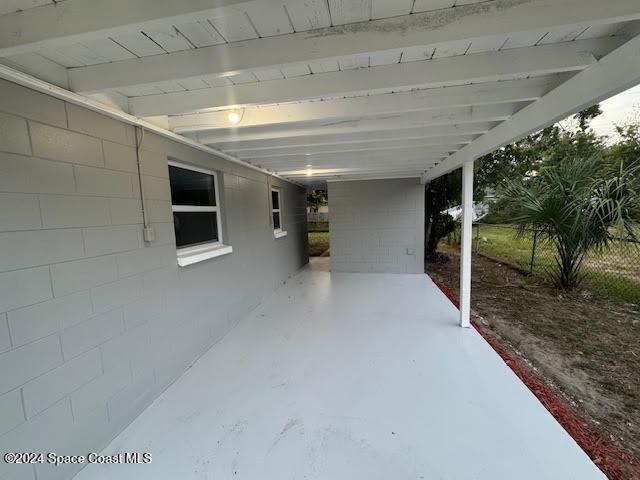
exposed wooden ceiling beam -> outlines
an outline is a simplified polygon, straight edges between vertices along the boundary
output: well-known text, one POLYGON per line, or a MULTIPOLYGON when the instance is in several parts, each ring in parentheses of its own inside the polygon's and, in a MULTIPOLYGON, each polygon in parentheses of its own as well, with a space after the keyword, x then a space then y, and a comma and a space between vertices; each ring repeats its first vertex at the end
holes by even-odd
POLYGON ((409 112, 457 106, 486 105, 495 103, 536 100, 569 78, 569 73, 544 77, 450 87, 415 91, 322 101, 251 107, 244 108, 239 111, 229 110, 183 115, 168 117, 169 128, 176 133, 184 133, 211 129, 230 128, 229 113, 237 113, 241 120, 233 127, 240 128, 350 117, 356 112, 362 117, 401 112, 409 112))
POLYGON ((37 50, 44 46, 51 47, 76 43, 92 39, 109 37, 144 29, 191 21, 223 14, 234 8, 250 2, 246 0, 191 0, 169 1, 147 0, 66 0, 1 16, 0 17, 0 56, 4 57, 37 50))
POLYGON ((381 174, 372 173, 370 174, 357 174, 339 175, 327 176, 323 178, 314 178, 308 179, 304 178, 292 179, 294 181, 305 184, 309 186, 317 185, 319 187, 323 186, 327 183, 348 181, 363 180, 402 179, 412 178, 419 179, 421 174, 418 172, 399 172, 397 173, 389 172, 381 174))
POLYGON ((304 166, 309 164, 313 165, 317 165, 332 161, 336 161, 348 163, 353 160, 360 161, 358 160, 369 161, 380 160, 388 162, 400 161, 408 158, 421 157, 445 158, 451 153, 457 151, 457 148, 449 149, 444 149, 436 147, 406 147, 392 150, 353 152, 330 153, 306 156, 307 155, 288 156, 254 159, 245 159, 253 164, 259 164, 264 167, 276 164, 289 163, 298 163, 304 166))
MULTIPOLYGON (((87 92, 201 76, 223 76, 303 62, 419 46, 476 39, 530 30, 543 30, 565 25, 578 24, 590 25, 640 19, 640 7, 636 0, 618 0, 610 2, 599 0, 495 0, 434 11, 326 28, 318 30, 271 37, 135 59, 77 68, 70 71, 71 84, 75 91, 87 92)), ((107 33, 118 24, 133 25, 144 20, 145 6, 149 20, 202 8, 207 0, 190 0, 186 2, 159 2, 152 0, 136 0, 120 7, 100 0, 67 0, 58 7, 71 15, 72 22, 52 8, 23 16, 16 14, 0 20, 0 56, 21 46, 68 36, 70 32, 76 33, 97 30, 107 33)), ((238 3, 227 0, 215 4, 238 3)))
POLYGON ((461 143, 445 142, 443 138, 435 142, 431 139, 392 140, 388 141, 363 143, 340 145, 325 145, 312 147, 292 148, 285 148, 261 150, 252 150, 236 152, 235 154, 238 158, 245 159, 259 160, 273 158, 292 156, 299 156, 303 155, 312 157, 318 154, 339 154, 355 152, 365 152, 392 151, 397 149, 413 147, 413 148, 436 149, 452 152, 471 142, 474 137, 468 136, 469 137, 459 139, 461 143))
POLYGON ((621 44, 622 40, 615 38, 584 40, 554 45, 539 46, 422 61, 380 66, 363 69, 341 71, 256 83, 161 94, 130 98, 130 111, 139 116, 187 113, 212 108, 293 102, 327 97, 334 98, 352 94, 384 93, 413 88, 431 88, 464 83, 478 83, 511 79, 526 75, 538 76, 564 72, 577 72, 594 63, 598 58, 621 44))
POLYGON ((523 102, 513 104, 501 104, 473 107, 467 107, 390 115, 374 118, 354 119, 335 122, 304 124, 299 124, 295 127, 279 128, 275 127, 238 131, 229 130, 198 133, 196 137, 199 142, 206 144, 215 144, 219 142, 224 142, 245 140, 261 140, 312 135, 345 134, 369 131, 379 131, 421 128, 432 126, 506 120, 523 106, 523 102))
POLYGON ((458 168, 464 163, 475 159, 582 110, 594 104, 619 93, 640 83, 640 34, 633 39, 603 58, 598 62, 572 78, 537 101, 522 109, 507 122, 500 124, 430 170, 422 177, 425 182, 458 168))
MULTIPOLYGON (((219 141, 216 143, 212 141, 209 143, 224 151, 237 152, 246 149, 265 149, 287 147, 299 147, 323 145, 344 145, 356 142, 361 143, 394 140, 420 139, 454 141, 457 137, 470 135, 474 137, 487 132, 499 123, 496 121, 442 126, 442 125, 398 130, 388 129, 381 131, 328 134, 316 134, 302 135, 295 137, 285 137, 270 139, 246 140, 239 140, 224 142, 219 141)), ((203 136, 201 140, 207 140, 203 136)))
POLYGON ((295 181, 316 180, 341 179, 345 180, 350 179, 385 178, 405 178, 412 177, 419 178, 426 168, 428 168, 429 164, 424 165, 419 165, 406 169, 387 168, 375 169, 362 169, 340 168, 328 169, 317 171, 312 171, 311 176, 306 170, 288 171, 281 176, 295 181))
POLYGON ((387 163, 365 164, 350 164, 336 163, 324 165, 319 165, 308 168, 303 165, 285 165, 269 168, 276 174, 289 178, 296 176, 300 177, 307 176, 310 171, 316 174, 331 171, 345 171, 350 170, 364 172, 369 172, 392 171, 396 172, 421 170, 423 173, 433 166, 440 159, 424 158, 415 158, 405 163, 399 164, 387 163))
POLYGON ((319 170, 331 168, 362 168, 373 169, 388 168, 392 167, 397 170, 420 167, 425 171, 430 167, 442 161, 444 157, 437 154, 428 154, 417 152, 410 155, 408 154, 398 158, 388 157, 382 157, 370 158, 366 157, 358 158, 354 158, 347 161, 339 157, 327 159, 321 162, 315 162, 311 164, 305 162, 295 161, 283 161, 266 165, 255 163, 252 165, 258 165, 262 168, 275 172, 298 170, 319 170))
POLYGON ((415 162, 405 166, 383 165, 371 167, 372 166, 343 166, 325 167, 309 169, 304 168, 298 169, 291 169, 279 170, 278 174, 287 178, 306 177, 311 172, 312 176, 332 174, 359 173, 406 172, 423 171, 432 165, 432 161, 426 160, 423 162, 415 162))

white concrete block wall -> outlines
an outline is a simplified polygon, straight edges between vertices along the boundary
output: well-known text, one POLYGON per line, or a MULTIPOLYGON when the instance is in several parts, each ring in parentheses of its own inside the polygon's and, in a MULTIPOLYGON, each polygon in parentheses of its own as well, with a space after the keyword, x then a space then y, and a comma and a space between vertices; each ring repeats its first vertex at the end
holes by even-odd
MULTIPOLYGON (((149 214, 157 239, 149 244, 142 240, 142 216, 133 127, 82 108, 0 80, 0 451, 35 451, 74 454, 100 450, 209 347, 222 337, 238 320, 307 261, 305 190, 148 132, 143 139, 141 160, 149 214), (184 268, 177 267, 170 199, 167 158, 218 170, 224 241, 233 246, 234 253, 184 268), (270 224, 269 187, 272 182, 283 190, 285 238, 274 239, 270 224)), ((0 460, 0 478, 49 479, 70 478, 79 467, 11 466, 0 460)))
POLYGON ((419 179, 387 179, 381 180, 338 182, 329 182, 328 187, 331 258, 331 269, 335 272, 419 273, 424 273, 424 185, 420 184, 419 179))

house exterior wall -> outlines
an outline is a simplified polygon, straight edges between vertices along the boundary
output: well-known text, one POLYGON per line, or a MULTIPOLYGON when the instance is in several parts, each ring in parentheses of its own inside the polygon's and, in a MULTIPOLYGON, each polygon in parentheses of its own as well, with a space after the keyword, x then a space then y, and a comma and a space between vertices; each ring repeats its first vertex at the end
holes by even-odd
POLYGON ((420 184, 419 179, 386 179, 375 180, 340 182, 330 182, 328 186, 331 258, 331 270, 335 272, 424 273, 424 185, 420 184))
MULTIPOLYGON (((276 287, 307 262, 305 189, 147 132, 142 140, 141 166, 149 216, 157 238, 148 244, 142 240, 142 213, 133 127, 55 98, 0 80, 0 451, 75 454, 101 450, 192 363, 276 287), (233 246, 233 253, 183 268, 177 266, 167 165, 167 158, 217 171, 223 215, 224 243, 233 246), (275 239, 270 224, 269 185, 282 188, 285 237, 275 239)), ((76 465, 54 467, 46 464, 12 466, 0 461, 0 477, 32 479, 69 478, 80 468, 76 465)))

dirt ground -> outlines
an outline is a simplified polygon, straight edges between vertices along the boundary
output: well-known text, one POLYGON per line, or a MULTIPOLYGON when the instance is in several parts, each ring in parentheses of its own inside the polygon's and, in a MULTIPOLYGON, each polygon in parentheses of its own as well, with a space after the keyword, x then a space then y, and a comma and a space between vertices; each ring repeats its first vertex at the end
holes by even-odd
MULTIPOLYGON (((640 460, 640 312, 637 305, 610 304, 596 299, 586 292, 564 295, 531 279, 510 267, 480 256, 474 256, 472 266, 472 309, 486 330, 499 339, 501 343, 545 380, 584 419, 604 436, 640 460)), ((427 263, 426 271, 458 295, 459 269, 459 257, 456 252, 446 251, 451 260, 445 264, 427 263)))

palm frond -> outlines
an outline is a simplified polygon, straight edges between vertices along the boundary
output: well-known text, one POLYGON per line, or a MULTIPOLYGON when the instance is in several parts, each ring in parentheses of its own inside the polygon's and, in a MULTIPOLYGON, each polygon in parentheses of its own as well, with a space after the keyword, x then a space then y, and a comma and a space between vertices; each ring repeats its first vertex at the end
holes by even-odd
POLYGON ((585 256, 590 250, 605 248, 614 237, 623 235, 629 238, 636 238, 636 228, 640 221, 640 161, 626 168, 623 164, 618 171, 604 174, 602 168, 602 157, 595 156, 587 159, 570 158, 559 164, 541 168, 539 174, 528 182, 505 180, 498 192, 502 202, 507 205, 513 213, 513 221, 517 226, 521 235, 533 229, 546 240, 554 244, 557 252, 554 273, 555 282, 560 288, 569 289, 579 284, 582 277, 580 270, 585 256))

